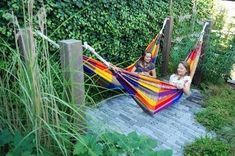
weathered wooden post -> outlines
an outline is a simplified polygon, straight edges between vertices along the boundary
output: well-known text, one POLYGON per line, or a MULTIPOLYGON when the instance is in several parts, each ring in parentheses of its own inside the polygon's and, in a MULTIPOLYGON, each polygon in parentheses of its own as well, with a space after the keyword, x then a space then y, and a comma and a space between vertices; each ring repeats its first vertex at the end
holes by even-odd
POLYGON ((33 61, 29 58, 32 57, 33 60, 35 56, 35 51, 33 39, 34 41, 34 39, 32 31, 28 28, 25 29, 19 29, 18 32, 19 36, 18 41, 19 48, 21 55, 21 57, 25 63, 29 63, 29 61, 33 61))
POLYGON ((83 63, 82 42, 79 40, 70 39, 68 40, 63 40, 59 42, 60 48, 61 63, 62 67, 62 71, 64 75, 64 81, 68 97, 67 101, 76 109, 76 106, 80 108, 76 111, 79 113, 75 113, 75 111, 69 110, 67 113, 71 115, 70 122, 75 124, 73 125, 78 127, 78 131, 83 134, 85 130, 86 132, 85 120, 85 116, 83 107, 85 97, 84 94, 84 80, 83 63))
POLYGON ((35 45, 35 43, 33 33, 31 28, 27 28, 25 29, 19 29, 18 31, 19 37, 17 43, 18 41, 19 48, 21 55, 21 57, 25 66, 26 72, 24 72, 29 79, 28 83, 30 83, 29 85, 31 86, 29 91, 31 99, 34 105, 34 110, 36 114, 34 115, 40 116, 41 110, 41 99, 39 83, 39 71, 36 60, 35 45))
POLYGON ((26 78, 28 78, 27 82, 26 82, 29 87, 26 88, 32 102, 31 109, 33 112, 34 123, 33 124, 35 129, 39 129, 35 132, 35 136, 37 141, 37 145, 41 144, 40 143, 41 129, 41 118, 40 120, 41 112, 41 107, 42 102, 41 95, 40 87, 39 70, 36 59, 35 46, 35 42, 33 34, 32 28, 26 28, 24 29, 19 29, 18 31, 19 37, 17 41, 19 46, 20 51, 23 64, 22 65, 24 66, 22 74, 26 78))
POLYGON ((71 39, 69 40, 63 40, 59 42, 60 46, 61 50, 60 48, 61 60, 62 70, 64 74, 65 82, 66 83, 69 96, 69 102, 78 106, 80 106, 84 101, 84 81, 83 62, 82 43, 82 42, 78 40, 71 39))
POLYGON ((198 67, 195 73, 193 80, 193 84, 197 86, 199 85, 201 81, 203 76, 202 69, 200 68, 200 64, 204 64, 203 63, 205 59, 205 53, 207 50, 208 49, 209 37, 211 31, 212 25, 212 20, 208 20, 207 22, 209 23, 205 29, 205 32, 203 37, 203 41, 201 53, 201 56, 199 60, 200 62, 198 67))
POLYGON ((166 76, 167 74, 169 60, 169 56, 171 45, 171 39, 173 27, 173 18, 174 17, 170 16, 166 23, 166 25, 163 33, 164 33, 163 45, 162 56, 162 65, 161 70, 162 76, 166 76))

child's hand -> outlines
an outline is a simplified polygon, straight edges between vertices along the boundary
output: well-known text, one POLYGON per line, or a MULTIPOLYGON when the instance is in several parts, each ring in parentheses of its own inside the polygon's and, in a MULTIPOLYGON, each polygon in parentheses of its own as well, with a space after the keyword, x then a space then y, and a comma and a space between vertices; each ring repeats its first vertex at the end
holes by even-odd
POLYGON ((142 72, 139 74, 147 76, 149 75, 148 72, 142 72))
POLYGON ((183 89, 185 87, 183 85, 179 84, 178 84, 175 86, 179 89, 183 89))

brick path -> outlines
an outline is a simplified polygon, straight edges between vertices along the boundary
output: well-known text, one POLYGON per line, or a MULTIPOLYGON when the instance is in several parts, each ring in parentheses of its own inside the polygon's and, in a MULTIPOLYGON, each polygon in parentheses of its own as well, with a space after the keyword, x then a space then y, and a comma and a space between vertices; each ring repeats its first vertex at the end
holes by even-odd
POLYGON ((104 101, 100 102, 100 107, 96 108, 91 108, 87 110, 87 114, 88 124, 91 128, 97 132, 101 132, 107 129, 116 131, 120 133, 127 134, 134 131, 141 135, 146 135, 158 141, 159 145, 155 150, 162 149, 173 149, 173 156, 179 156, 183 155, 183 149, 186 144, 193 142, 197 138, 208 135, 209 136, 213 136, 212 133, 208 133, 204 127, 195 121, 195 113, 201 110, 202 96, 198 90, 192 90, 192 94, 188 97, 184 96, 180 99, 180 101, 171 106, 168 107, 152 116, 145 113, 136 103, 130 96, 126 95, 120 95, 104 101))

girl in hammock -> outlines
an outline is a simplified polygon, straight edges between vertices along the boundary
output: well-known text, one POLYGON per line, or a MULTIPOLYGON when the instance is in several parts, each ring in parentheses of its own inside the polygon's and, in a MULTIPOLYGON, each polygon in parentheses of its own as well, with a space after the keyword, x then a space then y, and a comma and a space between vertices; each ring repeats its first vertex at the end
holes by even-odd
POLYGON ((150 76, 156 78, 156 76, 155 65, 151 62, 152 56, 150 52, 145 52, 141 58, 137 61, 135 65, 131 71, 132 72, 136 72, 143 75, 150 76))
POLYGON ((174 85, 179 89, 183 89, 184 93, 188 95, 190 94, 190 90, 191 80, 192 82, 190 75, 189 77, 190 73, 189 64, 187 62, 183 61, 179 63, 176 74, 172 74, 170 77, 170 78, 169 82, 174 85))

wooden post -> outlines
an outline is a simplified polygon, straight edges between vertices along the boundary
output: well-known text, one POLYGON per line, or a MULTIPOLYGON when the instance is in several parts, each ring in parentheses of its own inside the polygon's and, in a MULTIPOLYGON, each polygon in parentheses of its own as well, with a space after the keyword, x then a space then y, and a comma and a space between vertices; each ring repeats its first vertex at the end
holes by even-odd
POLYGON ((35 52, 34 39, 32 30, 28 28, 24 29, 19 29, 18 32, 19 36, 18 41, 19 48, 21 55, 21 57, 26 64, 27 62, 27 64, 33 61, 35 61, 35 52))
POLYGON ((200 63, 199 63, 193 79, 193 84, 197 86, 199 86, 199 85, 201 81, 203 76, 202 71, 201 67, 200 69, 200 64, 204 64, 203 63, 205 59, 205 53, 207 50, 208 49, 209 37, 211 31, 212 25, 212 20, 208 20, 207 22, 209 22, 209 23, 205 29, 205 32, 203 38, 203 42, 201 52, 201 56, 199 60, 200 63))
MULTIPOLYGON (((69 40, 63 40, 59 42, 60 48, 61 63, 62 67, 62 71, 64 74, 65 83, 68 97, 68 101, 73 107, 77 107, 81 108, 77 110, 78 114, 73 111, 69 110, 68 111, 67 113, 71 115, 71 118, 69 118, 70 122, 76 124, 73 126, 77 126, 79 132, 82 134, 86 131, 85 120, 85 116, 82 105, 84 102, 85 97, 84 94, 84 79, 83 64, 82 43, 82 42, 78 40, 71 39, 69 40)), ((75 141, 73 137, 71 141, 75 141)))
POLYGON ((31 28, 28 28, 24 29, 19 29, 18 32, 19 36, 18 41, 20 53, 21 53, 21 57, 25 65, 26 73, 24 72, 26 75, 25 76, 29 78, 29 86, 31 86, 29 92, 30 92, 30 96, 34 105, 34 113, 38 116, 40 116, 41 112, 41 95, 39 79, 39 71, 36 60, 35 47, 35 43, 32 30, 31 28))
POLYGON ((161 70, 162 76, 166 76, 167 74, 169 60, 169 56, 171 45, 171 39, 173 27, 173 18, 174 17, 170 16, 166 23, 166 25, 163 33, 164 33, 163 45, 162 56, 162 65, 161 70))
POLYGON ((82 44, 82 42, 78 40, 71 39, 69 40, 63 40, 59 42, 61 49, 60 53, 61 55, 61 63, 64 76, 67 86, 68 84, 67 88, 69 95, 69 101, 79 106, 84 102, 84 80, 83 63, 82 44))
POLYGON ((35 132, 35 134, 37 145, 40 145, 41 135, 41 121, 40 116, 42 115, 41 111, 42 103, 40 86, 39 71, 38 65, 36 60, 35 46, 35 42, 33 34, 32 28, 28 28, 24 29, 19 29, 18 31, 19 37, 17 41, 21 55, 22 61, 25 67, 23 70, 24 70, 21 74, 27 78, 28 78, 27 82, 28 87, 26 87, 26 89, 29 94, 30 98, 32 102, 31 109, 33 112, 34 121, 33 125, 35 129, 39 129, 35 132))
POLYGON ((170 16, 173 16, 173 13, 172 8, 173 4, 172 0, 169 0, 169 10, 170 16))
POLYGON ((74 40, 72 39, 70 40, 63 40, 59 42, 61 49, 61 54, 60 52, 62 69, 64 73, 64 77, 66 82, 68 86, 70 102, 79 106, 84 102, 84 78, 83 67, 82 48, 82 42, 78 40, 74 40))

